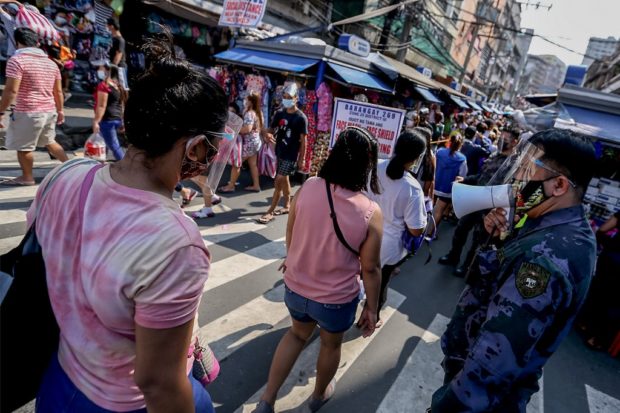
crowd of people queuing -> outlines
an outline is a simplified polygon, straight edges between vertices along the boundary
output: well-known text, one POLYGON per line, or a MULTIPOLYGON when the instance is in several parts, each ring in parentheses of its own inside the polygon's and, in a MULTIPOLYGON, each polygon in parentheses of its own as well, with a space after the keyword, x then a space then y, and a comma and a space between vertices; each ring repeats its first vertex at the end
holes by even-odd
MULTIPOLYGON (((323 167, 293 194, 290 179, 305 162, 307 118, 297 107, 298 91, 294 83, 284 89, 282 107, 270 120, 263 118, 259 100, 250 93, 242 111, 242 160, 248 162, 252 183, 248 191, 261 191, 255 156, 262 145, 273 145, 278 160, 272 204, 257 221, 266 224, 287 213, 286 240, 287 256, 281 267, 286 287, 284 301, 291 315, 291 325, 275 350, 266 388, 255 413, 274 412, 278 391, 318 324, 320 332, 317 378, 308 408, 317 412, 333 395, 344 333, 355 324, 366 338, 381 326, 380 311, 387 299, 388 284, 411 252, 401 241, 410 237, 418 247, 423 238, 437 238, 440 223, 451 216, 453 182, 485 186, 521 145, 530 144, 538 155, 523 159, 513 178, 528 206, 518 210, 525 225, 515 228, 502 209, 475 213, 459 219, 449 252, 438 262, 456 267, 454 274, 463 278, 476 263, 483 270, 473 271, 448 330, 443 337, 445 384, 433 396, 430 411, 524 411, 546 359, 556 350, 583 303, 594 267, 595 242, 580 203, 593 171, 594 151, 585 140, 568 132, 546 131, 525 139, 517 124, 507 117, 490 118, 479 113, 442 113, 437 105, 410 112, 390 159, 378 160, 378 142, 367 130, 350 126, 340 134, 323 167), (510 230, 517 235, 494 242, 497 248, 482 251, 484 240, 510 230), (460 256, 472 229, 474 242, 462 264, 460 256), (556 256, 534 253, 543 241, 556 256), (568 251, 578 245, 584 256, 572 257, 568 251), (356 324, 356 309, 361 301, 364 307, 356 324), (490 352, 495 343, 502 351, 490 352)), ((45 255, 50 298, 61 332, 59 349, 46 374, 37 399, 37 412, 96 412, 105 411, 166 412, 215 411, 207 391, 192 375, 192 350, 196 339, 197 311, 212 259, 195 225, 171 198, 173 191, 181 192, 185 207, 198 193, 182 181, 196 180, 206 201, 197 218, 213 216, 212 205, 220 201, 201 175, 218 153, 230 109, 225 93, 216 81, 177 56, 171 40, 163 37, 146 43, 147 68, 127 90, 120 65, 123 59, 115 52, 113 63, 102 65, 92 128, 103 136, 116 160, 104 166, 72 161, 51 172, 41 185, 29 213, 45 255), (117 137, 122 130, 129 144, 125 153, 117 137)), ((68 158, 54 139, 54 126, 64 120, 61 71, 37 46, 36 34, 26 28, 15 30, 17 53, 7 62, 7 81, 0 105, 1 116, 15 103, 7 135, 7 148, 16 150, 23 175, 2 185, 33 185, 32 150, 43 145, 61 162, 68 158)), ((608 231, 618 231, 618 214, 598 230, 604 248, 592 291, 604 295, 618 284, 618 238, 608 231)), ((614 317, 600 300, 590 298, 579 326, 589 332, 589 345, 602 348, 614 337, 602 317, 614 317)), ((234 192, 241 170, 235 166, 221 193, 234 192)))

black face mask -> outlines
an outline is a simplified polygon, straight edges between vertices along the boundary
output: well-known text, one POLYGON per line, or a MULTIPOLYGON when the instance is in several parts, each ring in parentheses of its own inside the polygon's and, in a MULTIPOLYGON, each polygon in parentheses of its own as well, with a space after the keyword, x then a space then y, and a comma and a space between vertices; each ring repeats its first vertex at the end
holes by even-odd
POLYGON ((532 180, 525 182, 526 181, 515 180, 513 184, 516 188, 516 211, 522 213, 526 213, 550 198, 545 194, 544 187, 544 182, 557 177, 553 177, 542 180, 532 180))

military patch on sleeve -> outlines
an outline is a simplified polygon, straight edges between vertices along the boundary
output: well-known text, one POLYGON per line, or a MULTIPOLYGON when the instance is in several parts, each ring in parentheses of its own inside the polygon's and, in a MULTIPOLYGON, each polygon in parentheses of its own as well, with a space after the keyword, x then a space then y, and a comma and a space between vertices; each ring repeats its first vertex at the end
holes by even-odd
POLYGON ((542 294, 546 291, 550 276, 550 271, 539 265, 531 263, 523 263, 519 269, 516 278, 516 288, 522 297, 528 299, 536 297, 542 294))

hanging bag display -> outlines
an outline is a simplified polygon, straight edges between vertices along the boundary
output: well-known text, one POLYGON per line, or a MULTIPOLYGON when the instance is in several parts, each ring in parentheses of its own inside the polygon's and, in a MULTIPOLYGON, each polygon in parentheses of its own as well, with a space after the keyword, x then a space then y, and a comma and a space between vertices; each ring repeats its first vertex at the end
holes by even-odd
MULTIPOLYGON (((63 173, 76 165, 94 164, 92 160, 76 159, 65 163, 48 182, 39 196, 35 218, 19 246, 0 257, 0 293, 0 322, 0 412, 10 412, 26 404, 35 398, 44 374, 51 359, 57 353, 59 337, 59 328, 52 309, 47 288, 46 271, 41 248, 37 238, 35 224, 46 195, 56 179, 63 173)), ((98 165, 90 170, 80 189, 80 213, 83 218, 83 207, 95 173, 102 165, 98 165)))
POLYGON ((33 7, 26 7, 21 4, 15 17, 15 26, 18 28, 28 28, 35 32, 40 38, 52 41, 58 41, 62 38, 50 21, 33 7))

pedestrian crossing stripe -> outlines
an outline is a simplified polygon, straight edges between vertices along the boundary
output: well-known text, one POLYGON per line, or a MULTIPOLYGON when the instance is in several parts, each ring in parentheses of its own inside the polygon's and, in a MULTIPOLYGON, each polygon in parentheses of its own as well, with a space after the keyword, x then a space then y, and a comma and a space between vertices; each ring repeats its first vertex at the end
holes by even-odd
MULTIPOLYGON (((299 412, 305 412, 305 403, 313 392, 316 375, 315 367, 320 347, 320 339, 316 339, 304 349, 281 388, 279 392, 280 396, 276 402, 276 411, 284 411, 288 413, 299 412), (303 382, 299 383, 301 377, 303 382)), ((360 330, 354 327, 345 333, 344 339, 341 351, 341 360, 335 377, 337 381, 343 377, 359 356, 380 333, 381 329, 376 330, 374 334, 367 338, 362 338, 360 330)), ((384 323, 387 323, 406 298, 396 291, 389 290, 386 306, 381 313, 384 323)), ((242 406, 234 413, 250 413, 255 409, 265 389, 264 385, 242 406)), ((360 305, 357 312, 356 321, 361 314, 362 306, 360 305)))
POLYGON ((588 403, 590 413, 615 413, 620 412, 620 400, 614 398, 588 385, 585 385, 586 392, 588 403))

